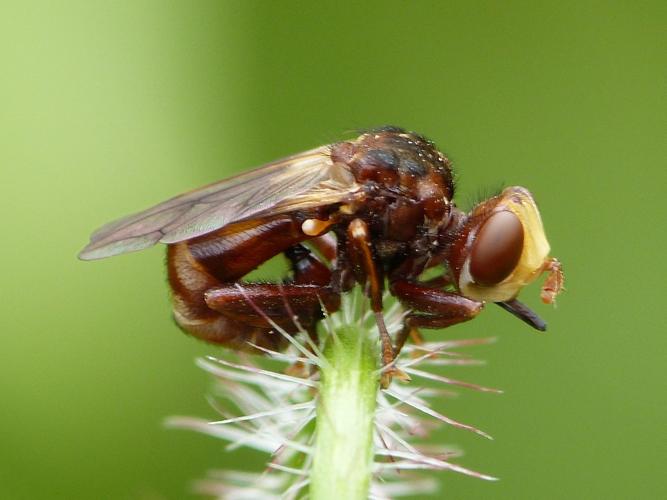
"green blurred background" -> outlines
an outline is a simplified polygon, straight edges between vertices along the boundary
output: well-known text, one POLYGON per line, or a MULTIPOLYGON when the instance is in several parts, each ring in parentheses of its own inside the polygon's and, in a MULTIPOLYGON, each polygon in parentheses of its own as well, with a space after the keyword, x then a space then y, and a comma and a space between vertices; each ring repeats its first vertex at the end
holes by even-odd
POLYGON ((667 10, 665 1, 645 2, 351 2, 5 2, 0 3, 0 146, 2 237, 0 252, 2 340, 0 351, 0 498, 185 498, 192 481, 214 467, 261 467, 261 455, 248 452, 226 453, 215 439, 162 428, 162 420, 172 413, 213 417, 203 398, 210 381, 192 364, 195 356, 218 351, 181 334, 171 321, 161 248, 89 264, 74 258, 94 227, 183 191, 275 158, 338 139, 347 130, 392 123, 429 135, 456 161, 462 200, 501 183, 526 185, 538 200, 554 252, 564 262, 568 287, 555 310, 539 304, 537 286, 521 296, 549 321, 550 332, 539 336, 498 308, 489 308, 475 321, 441 333, 440 337, 499 336, 499 343, 471 351, 489 361, 487 367, 450 369, 450 375, 506 389, 502 396, 465 392, 440 407, 449 415, 485 429, 497 439, 492 442, 453 429, 441 429, 433 438, 465 448, 462 464, 502 478, 491 484, 445 472, 439 475, 445 498, 665 498, 667 442, 665 428, 665 247, 667 10))

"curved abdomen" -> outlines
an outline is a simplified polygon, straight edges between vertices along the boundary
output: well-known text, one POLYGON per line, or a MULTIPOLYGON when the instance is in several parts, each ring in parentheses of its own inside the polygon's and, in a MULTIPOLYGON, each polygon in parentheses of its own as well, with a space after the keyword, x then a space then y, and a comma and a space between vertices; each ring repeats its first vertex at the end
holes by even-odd
POLYGON ((266 326, 260 327, 240 322, 208 307, 205 298, 206 292, 238 280, 272 257, 309 238, 300 230, 300 224, 296 218, 285 215, 266 219, 253 220, 232 224, 210 234, 191 240, 169 245, 167 251, 168 280, 172 290, 173 309, 175 321, 186 332, 204 340, 241 350, 248 349, 248 341, 263 347, 274 349, 282 345, 282 336, 270 333, 266 326))

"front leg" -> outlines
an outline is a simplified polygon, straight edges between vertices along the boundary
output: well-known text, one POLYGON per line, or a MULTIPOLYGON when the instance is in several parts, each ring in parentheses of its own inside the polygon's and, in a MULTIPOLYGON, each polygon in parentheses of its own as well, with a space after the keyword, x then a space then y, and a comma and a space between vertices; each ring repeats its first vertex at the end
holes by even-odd
POLYGON ((399 354, 408 336, 413 335, 418 335, 417 328, 443 328, 472 319, 482 310, 484 304, 454 293, 432 288, 427 285, 401 280, 391 283, 391 292, 401 303, 416 311, 409 314, 405 319, 404 328, 396 340, 395 355, 399 354))

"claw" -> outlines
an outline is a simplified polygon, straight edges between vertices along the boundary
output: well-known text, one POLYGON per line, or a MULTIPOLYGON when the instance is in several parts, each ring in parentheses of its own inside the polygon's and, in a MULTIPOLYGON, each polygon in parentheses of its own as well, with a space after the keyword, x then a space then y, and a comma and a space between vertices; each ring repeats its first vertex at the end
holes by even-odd
POLYGON ((411 381, 411 377, 405 372, 401 369, 394 366, 388 369, 382 373, 381 378, 380 384, 382 389, 387 389, 390 385, 394 377, 395 378, 406 383, 411 381))
POLYGON ((311 367, 307 364, 301 361, 297 361, 287 367, 284 371, 286 375, 289 375, 294 377, 306 379, 310 377, 311 373, 311 367))

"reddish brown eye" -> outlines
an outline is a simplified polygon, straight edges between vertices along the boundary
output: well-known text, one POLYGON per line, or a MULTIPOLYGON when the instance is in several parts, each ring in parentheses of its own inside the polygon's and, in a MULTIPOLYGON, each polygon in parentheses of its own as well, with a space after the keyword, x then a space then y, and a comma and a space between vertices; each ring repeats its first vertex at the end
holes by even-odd
POLYGON ((494 214, 485 221, 479 230, 472 246, 470 261, 470 272, 475 282, 481 285, 488 286, 494 285, 499 283, 512 273, 520 258, 523 248, 524 233, 522 224, 514 213, 507 211, 501 211, 494 214))

